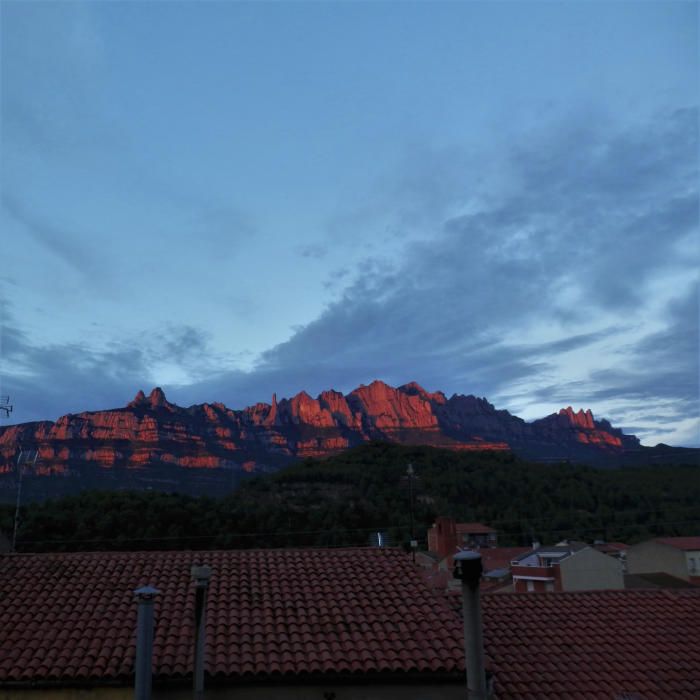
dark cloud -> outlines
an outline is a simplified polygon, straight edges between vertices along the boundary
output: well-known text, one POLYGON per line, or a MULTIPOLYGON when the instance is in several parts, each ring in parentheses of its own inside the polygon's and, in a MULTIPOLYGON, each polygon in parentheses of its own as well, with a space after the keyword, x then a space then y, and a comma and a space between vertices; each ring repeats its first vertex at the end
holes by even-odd
MULTIPOLYGON (((559 383, 532 387, 528 396, 535 402, 575 402, 579 405, 598 405, 609 402, 631 406, 637 425, 622 427, 641 436, 648 434, 674 433, 681 422, 700 418, 700 353, 698 288, 693 284, 685 294, 670 301, 666 309, 667 324, 663 330, 649 333, 635 343, 628 344, 618 351, 625 361, 623 367, 605 368, 592 371, 585 381, 559 383), (646 426, 640 427, 640 421, 646 421, 646 426)), ((696 428, 689 428, 688 444, 700 445, 700 421, 696 428)), ((624 418, 625 410, 619 407, 609 418, 619 424, 624 418)))
POLYGON ((166 332, 158 333, 156 337, 156 344, 160 349, 162 357, 177 363, 184 363, 194 358, 200 360, 206 354, 208 343, 208 335, 195 327, 187 325, 177 327, 169 327, 166 332))
POLYGON ((11 417, 12 422, 53 419, 65 413, 107 408, 122 405, 133 396, 148 375, 144 353, 137 345, 104 351, 92 351, 79 344, 54 344, 41 346, 33 344, 26 334, 8 322, 2 328, 2 350, 3 370, 2 393, 12 395, 15 409, 11 417))
POLYGON ((0 385, 3 394, 11 394, 15 407, 11 422, 52 419, 69 412, 78 412, 123 406, 141 389, 147 390, 155 385, 152 366, 163 361, 181 367, 197 379, 211 374, 222 365, 221 359, 209 350, 207 334, 192 326, 170 326, 162 330, 143 333, 137 337, 109 343, 99 350, 80 343, 38 344, 19 326, 6 309, 0 335, 0 353, 3 369, 0 385))
MULTIPOLYGON (((641 126, 612 130, 610 125, 582 122, 536 135, 515 145, 508 157, 507 196, 483 199, 481 206, 470 204, 470 212, 444 220, 437 235, 407 242, 400 257, 393 260, 368 260, 357 269, 354 280, 318 319, 297 330, 289 340, 265 352, 253 372, 220 376, 216 383, 222 399, 251 395, 257 385, 266 389, 262 393, 320 389, 331 385, 344 390, 377 377, 398 383, 414 378, 430 387, 504 397, 515 383, 529 382, 527 403, 569 404, 575 397, 594 407, 610 399, 628 399, 642 406, 662 397, 678 401, 679 415, 697 405, 697 301, 694 293, 671 304, 664 330, 646 334, 641 341, 630 343, 630 333, 644 321, 652 283, 686 270, 698 262, 696 253, 682 246, 697 233, 697 110, 682 110, 641 126), (615 349, 592 353, 592 368, 561 382, 551 382, 554 357, 605 342, 615 349), (534 345, 518 341, 518 333, 545 322, 555 324, 561 339, 534 345), (598 318, 609 320, 601 329, 580 331, 598 318), (609 325, 613 312, 620 321, 609 325)), ((438 216, 450 208, 438 185, 420 204, 423 222, 434 202, 438 216)), ((432 168, 413 181, 430 180, 432 168)))
POLYGON ((325 258, 328 254, 328 249, 325 245, 319 244, 310 244, 299 247, 297 251, 301 257, 315 259, 319 260, 325 258))
MULTIPOLYGON (((400 234, 403 226, 415 228, 392 258, 368 257, 348 275, 345 286, 317 319, 295 330, 290 339, 262 353, 252 371, 218 371, 210 356, 194 384, 165 389, 181 404, 219 400, 236 407, 305 389, 314 393, 331 386, 344 391, 377 378, 398 384, 414 379, 429 388, 511 399, 522 406, 548 404, 554 409, 570 403, 597 407, 624 400, 635 414, 649 413, 655 402, 672 402, 676 412, 656 411, 658 431, 673 430, 673 422, 698 413, 698 330, 697 288, 687 292, 688 271, 698 264, 697 246, 689 245, 697 236, 697 110, 682 110, 645 124, 623 128, 585 118, 523 137, 479 178, 472 173, 478 166, 458 150, 450 168, 448 151, 443 151, 421 172, 402 174, 401 183, 383 200, 382 223, 400 234), (653 294, 660 281, 677 292, 659 326, 653 294), (570 366, 562 377, 560 359, 586 350, 587 367, 570 366), (533 342, 531 330, 548 325, 552 340, 533 342), (470 192, 455 186, 453 182, 474 184, 470 192), (422 226, 425 236, 412 235, 422 226)), ((81 355, 69 366, 65 347, 59 355, 66 364, 62 370, 46 355, 51 371, 65 371, 73 382, 81 365, 102 372, 107 393, 143 382, 148 359, 143 350, 81 355)), ((208 353, 206 337, 193 328, 181 327, 159 341, 163 354, 187 364, 208 353)), ((363 209, 355 221, 371 221, 374 212, 363 209)))

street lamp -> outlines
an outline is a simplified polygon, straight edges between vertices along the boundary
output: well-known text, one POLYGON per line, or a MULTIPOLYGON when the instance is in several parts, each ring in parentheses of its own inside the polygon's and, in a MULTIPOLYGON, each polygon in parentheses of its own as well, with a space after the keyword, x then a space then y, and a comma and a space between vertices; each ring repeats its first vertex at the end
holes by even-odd
POLYGON ((410 545, 412 553, 412 559, 415 563, 415 554, 418 544, 418 543, 414 535, 414 516, 413 509, 414 511, 413 496, 413 483, 415 476, 415 471, 412 463, 409 463, 406 472, 408 478, 409 490, 409 504, 410 526, 410 545))

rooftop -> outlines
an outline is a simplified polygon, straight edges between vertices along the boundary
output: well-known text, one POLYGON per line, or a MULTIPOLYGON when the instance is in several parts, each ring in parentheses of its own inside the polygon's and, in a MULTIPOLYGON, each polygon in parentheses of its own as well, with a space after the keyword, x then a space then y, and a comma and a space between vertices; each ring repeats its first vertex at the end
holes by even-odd
POLYGON ((700 676, 700 645, 690 643, 700 628, 700 591, 622 590, 558 593, 531 593, 527 595, 496 594, 483 596, 484 641, 494 674, 496 697, 529 699, 578 698, 636 699, 697 697, 697 680, 700 676))
POLYGON ((511 561, 517 557, 532 551, 532 547, 494 547, 492 548, 483 548, 478 550, 482 557, 482 564, 484 572, 489 572, 498 569, 509 569, 511 561))
POLYGON ((475 522, 470 523, 456 523, 456 532, 459 534, 488 534, 494 533, 498 532, 494 529, 481 523, 475 522))
POLYGON ((700 536, 686 536, 684 537, 674 537, 656 538, 655 541, 684 551, 700 550, 700 536))
POLYGON ((567 544, 561 544, 549 546, 540 546, 535 549, 529 549, 524 553, 514 557, 511 564, 521 566, 542 566, 542 560, 551 560, 557 563, 567 558, 573 554, 589 547, 586 543, 580 542, 571 542, 567 544))
POLYGON ((304 676, 332 672, 352 674, 415 673, 462 674, 464 666, 461 622, 442 597, 430 589, 402 551, 389 549, 367 548, 327 550, 266 550, 183 552, 66 553, 0 556, 0 681, 125 680, 133 673, 137 605, 132 591, 147 584, 160 590, 155 603, 154 678, 178 678, 191 674, 192 656, 194 585, 190 579, 190 566, 203 562, 213 569, 208 597, 206 669, 214 677, 304 676))
MULTIPOLYGON (((346 676, 364 679, 379 676, 409 679, 436 677, 461 682, 464 670, 461 621, 444 596, 431 591, 403 551, 363 547, 358 549, 0 555, 0 686, 23 681, 75 682, 90 681, 129 683, 133 673, 136 618, 133 590, 149 583, 161 591, 155 602, 154 676, 159 679, 191 678, 194 592, 189 570, 193 563, 207 563, 212 569, 207 618, 206 669, 210 677, 234 682, 264 680, 346 676)), ((700 675, 700 646, 687 643, 700 630, 700 590, 626 590, 516 595, 482 595, 486 665, 494 675, 496 698, 545 698, 696 697, 697 679, 700 675)))

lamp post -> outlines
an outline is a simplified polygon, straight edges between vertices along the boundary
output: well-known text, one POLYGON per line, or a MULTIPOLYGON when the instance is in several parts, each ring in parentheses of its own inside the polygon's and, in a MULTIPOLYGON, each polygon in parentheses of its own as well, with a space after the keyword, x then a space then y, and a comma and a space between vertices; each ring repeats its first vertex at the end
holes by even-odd
POLYGON ((28 464, 32 467, 36 465, 38 454, 38 450, 25 450, 20 447, 20 451, 17 460, 17 471, 18 469, 17 483, 16 504, 13 528, 12 545, 12 551, 15 552, 20 519, 21 495, 22 487, 23 467, 28 464))
POLYGON ((454 578, 461 580, 462 586, 463 620, 466 674, 468 694, 468 700, 487 700, 487 692, 485 672, 479 584, 483 570, 481 556, 477 551, 461 551, 454 556, 454 567, 453 574, 454 578))
POLYGON ((153 635, 154 626, 153 607, 155 596, 161 592, 152 586, 143 586, 134 591, 138 605, 136 658, 135 669, 135 700, 150 700, 152 691, 152 669, 153 635))
POLYGON ((414 525, 413 502, 413 481, 415 477, 415 471, 412 463, 409 463, 406 470, 409 487, 409 506, 410 528, 410 544, 413 562, 415 562, 415 552, 418 544, 414 536, 414 525))
POLYGON ((201 700, 204 696, 204 657, 206 622, 206 598, 207 590, 211 576, 211 567, 204 565, 196 564, 191 567, 191 575, 195 585, 195 645, 193 679, 193 694, 194 700, 201 700))

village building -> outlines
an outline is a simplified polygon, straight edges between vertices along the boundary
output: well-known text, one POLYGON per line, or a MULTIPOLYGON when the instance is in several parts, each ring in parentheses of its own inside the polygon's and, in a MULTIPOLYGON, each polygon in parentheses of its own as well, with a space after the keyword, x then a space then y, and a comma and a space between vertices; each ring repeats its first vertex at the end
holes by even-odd
POLYGON ((593 548, 602 553, 615 558, 623 562, 623 570, 625 567, 626 553, 630 545, 622 542, 608 542, 600 540, 596 540, 593 544, 593 548))
POLYGON ((564 542, 554 546, 540 546, 513 559, 511 563, 512 580, 515 593, 623 589, 624 585, 623 569, 620 561, 598 551, 585 543, 579 542, 564 542))
POLYGON ((688 536, 684 537, 662 537, 653 539, 631 546, 627 551, 626 559, 627 563, 627 572, 634 575, 639 574, 665 574, 691 583, 700 584, 700 536, 688 536))
MULTIPOLYGON (((481 523, 458 523, 452 518, 440 516, 428 531, 428 550, 436 554, 440 561, 451 556, 461 548, 480 548, 497 546, 497 530, 481 523)), ((451 568, 451 560, 447 565, 451 568)))

